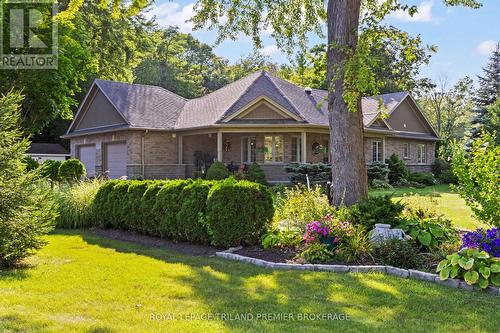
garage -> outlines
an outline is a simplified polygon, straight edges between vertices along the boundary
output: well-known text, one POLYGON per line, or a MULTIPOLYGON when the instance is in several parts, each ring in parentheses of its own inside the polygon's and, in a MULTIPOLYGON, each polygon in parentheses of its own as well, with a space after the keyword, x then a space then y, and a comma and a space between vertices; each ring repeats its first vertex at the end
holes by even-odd
POLYGON ((94 145, 84 145, 86 146, 82 146, 78 147, 78 158, 84 165, 86 170, 87 176, 88 177, 95 177, 96 154, 96 149, 94 145))
POLYGON ((117 142, 115 143, 109 143, 105 144, 104 155, 104 170, 108 172, 108 177, 111 179, 117 179, 123 176, 127 175, 126 165, 127 155, 126 142, 117 142))

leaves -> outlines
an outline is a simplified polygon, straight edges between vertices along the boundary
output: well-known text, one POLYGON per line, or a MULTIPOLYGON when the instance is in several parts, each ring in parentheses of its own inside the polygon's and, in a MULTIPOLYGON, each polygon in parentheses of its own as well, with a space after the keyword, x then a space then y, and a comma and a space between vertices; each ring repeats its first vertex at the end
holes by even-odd
POLYGON ((479 268, 479 273, 486 279, 488 279, 491 273, 490 268, 486 267, 483 267, 479 268))
POLYGON ((432 237, 430 233, 426 231, 421 231, 418 235, 418 239, 421 244, 428 247, 429 246, 431 245, 432 237))
POLYGON ((500 273, 500 264, 492 264, 490 267, 491 272, 496 273, 500 273))
POLYGON ((469 271, 464 274, 464 279, 467 284, 471 285, 477 282, 479 278, 479 273, 476 271, 469 271))
POLYGON ((462 258, 458 260, 458 263, 460 267, 466 270, 469 270, 473 267, 474 263, 474 259, 472 258, 462 258))
POLYGON ((445 280, 449 278, 451 270, 451 267, 448 266, 443 268, 442 269, 439 273, 440 273, 439 275, 441 280, 445 280))

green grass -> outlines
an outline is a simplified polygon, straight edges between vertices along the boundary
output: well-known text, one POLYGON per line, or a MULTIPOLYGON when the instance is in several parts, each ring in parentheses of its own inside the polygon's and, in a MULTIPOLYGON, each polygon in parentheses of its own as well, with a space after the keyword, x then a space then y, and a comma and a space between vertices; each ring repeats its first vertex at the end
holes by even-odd
POLYGON ((475 229, 479 227, 487 227, 486 225, 478 221, 474 216, 470 208, 466 204, 464 199, 460 198, 458 194, 452 192, 452 191, 448 185, 437 185, 433 186, 429 186, 422 189, 404 188, 396 188, 392 190, 371 190, 369 195, 377 195, 392 194, 395 199, 401 199, 405 201, 409 200, 417 194, 421 196, 425 196, 428 202, 434 200, 437 205, 437 211, 443 214, 452 221, 453 224, 458 227, 468 229, 475 229))
POLYGON ((0 331, 5 332, 261 332, 447 332, 451 331, 494 332, 500 325, 500 303, 497 297, 482 293, 458 290, 426 282, 398 278, 381 274, 338 274, 325 272, 275 271, 216 258, 194 257, 107 239, 79 230, 58 232, 47 237, 49 244, 29 260, 32 268, 0 272, 0 331), (291 313, 296 319, 299 313, 346 313, 349 317, 349 321, 280 321, 256 320, 259 313, 291 313), (234 320, 187 320, 180 315, 228 313, 235 314, 251 312, 255 319, 250 321, 234 320), (165 315, 165 320, 151 320, 151 314, 165 315))

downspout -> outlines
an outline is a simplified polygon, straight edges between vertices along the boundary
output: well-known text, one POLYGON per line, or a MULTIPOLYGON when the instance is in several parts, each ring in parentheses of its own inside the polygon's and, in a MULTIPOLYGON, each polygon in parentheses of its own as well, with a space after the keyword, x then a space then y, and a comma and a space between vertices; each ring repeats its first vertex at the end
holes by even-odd
POLYGON ((143 134, 141 136, 141 164, 142 178, 145 179, 145 136, 148 132, 148 130, 145 130, 143 134))

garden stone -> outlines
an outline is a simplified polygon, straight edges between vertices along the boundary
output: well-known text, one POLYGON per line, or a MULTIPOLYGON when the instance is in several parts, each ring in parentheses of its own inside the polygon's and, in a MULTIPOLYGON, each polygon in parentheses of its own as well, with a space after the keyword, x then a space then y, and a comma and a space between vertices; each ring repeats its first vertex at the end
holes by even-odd
POLYGON ((270 267, 273 268, 278 269, 289 270, 293 269, 292 265, 291 264, 281 263, 272 263, 270 267))
POLYGON ((406 278, 410 276, 409 270, 400 268, 390 266, 386 266, 386 271, 388 274, 404 278, 406 278))
POLYGON ((242 249, 242 246, 239 246, 235 247, 231 247, 228 249, 222 252, 229 253, 233 253, 237 251, 242 249))
POLYGON ((391 226, 388 224, 375 224, 375 228, 371 231, 370 232, 370 239, 373 244, 378 244, 388 239, 396 238, 397 239, 404 239, 405 235, 402 229, 391 229, 391 226))
POLYGON ((343 265, 327 265, 317 264, 319 265, 315 265, 316 270, 321 271, 328 271, 340 273, 344 273, 349 271, 349 266, 343 265))
POLYGON ((357 273, 376 272, 385 272, 386 270, 385 266, 375 265, 371 265, 373 266, 349 266, 349 271, 353 273, 357 273))
POLYGON ((456 279, 439 280, 441 279, 438 277, 437 276, 435 281, 439 284, 445 285, 446 286, 454 288, 459 288, 460 280, 456 279))
POLYGON ((469 285, 464 281, 460 281, 459 284, 459 288, 462 289, 472 291, 476 288, 473 287, 475 286, 469 285))
POLYGON ((500 288, 492 286, 488 286, 485 290, 485 292, 489 293, 490 294, 500 296, 500 288))
POLYGON ((439 278, 437 274, 435 274, 419 271, 417 270, 409 269, 409 276, 416 279, 428 281, 435 281, 436 278, 439 278))
POLYGON ((300 264, 302 265, 297 265, 297 269, 302 270, 314 270, 314 265, 310 264, 300 264))

